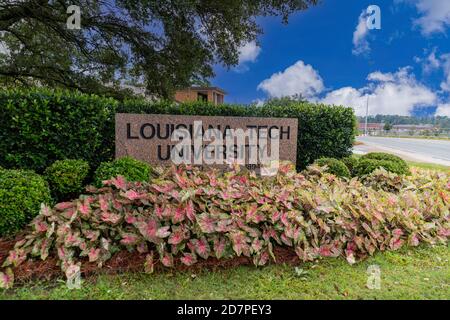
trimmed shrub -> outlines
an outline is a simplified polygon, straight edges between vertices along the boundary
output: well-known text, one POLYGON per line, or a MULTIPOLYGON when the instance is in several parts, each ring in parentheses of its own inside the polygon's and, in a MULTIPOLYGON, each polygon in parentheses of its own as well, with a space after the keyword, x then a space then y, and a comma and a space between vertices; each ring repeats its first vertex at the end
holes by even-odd
POLYGON ((55 199, 60 200, 66 200, 73 196, 77 197, 82 190, 90 169, 89 164, 83 160, 65 159, 67 160, 57 160, 45 170, 45 177, 50 187, 51 192, 55 199))
POLYGON ((2 115, 0 119, 0 165, 9 168, 31 169, 37 172, 41 173, 56 160, 67 159, 82 159, 88 161, 93 167, 97 167, 100 162, 111 160, 114 152, 114 112, 117 105, 116 100, 80 93, 75 91, 55 90, 40 88, 22 89, 0 90, 0 111, 2 115))
POLYGON ((135 181, 148 182, 151 176, 152 170, 150 165, 144 162, 134 159, 130 157, 124 157, 110 162, 103 162, 97 169, 94 176, 94 182, 96 186, 101 186, 103 181, 108 180, 115 177, 120 175, 125 177, 129 181, 135 181))
POLYGON ((350 177, 350 172, 346 165, 341 161, 337 159, 333 158, 322 158, 317 160, 316 160, 315 164, 316 164, 322 167, 327 166, 326 172, 333 174, 339 177, 350 177))
POLYGON ((377 169, 383 168, 387 171, 398 174, 408 174, 410 169, 406 169, 402 165, 397 162, 387 160, 365 159, 360 159, 358 163, 354 169, 355 175, 360 176, 368 175, 377 169))
POLYGON ((398 168, 402 168, 397 171, 390 171, 400 174, 408 174, 409 172, 409 167, 407 163, 401 158, 395 155, 381 152, 373 152, 362 156, 361 159, 366 159, 381 160, 394 162, 398 164, 398 168))
POLYGON ((345 157, 340 160, 346 165, 350 172, 352 176, 355 176, 354 169, 355 168, 359 161, 359 159, 353 156, 348 156, 350 157, 345 157))
POLYGON ((51 200, 50 191, 47 183, 43 177, 31 171, 21 170, 0 170, 0 236, 9 235, 18 231, 34 218, 39 212, 41 203, 50 204, 51 200))
MULTIPOLYGON (((171 268, 181 264, 190 266, 200 260, 211 258, 224 259, 242 256, 250 258, 256 266, 264 265, 274 258, 274 246, 283 246, 295 252, 301 261, 313 261, 321 257, 342 257, 352 264, 378 252, 416 246, 420 244, 447 244, 450 236, 450 225, 448 219, 450 200, 449 176, 445 174, 432 176, 432 190, 422 175, 414 179, 413 188, 399 189, 397 193, 378 191, 365 185, 358 180, 332 179, 326 174, 313 181, 291 169, 289 165, 281 165, 275 179, 260 178, 244 169, 223 173, 213 169, 201 170, 195 167, 173 166, 162 173, 163 179, 156 179, 150 183, 127 182, 122 176, 106 181, 102 189, 90 189, 91 193, 73 201, 60 203, 53 207, 43 207, 39 216, 35 218, 25 240, 18 242, 4 263, 3 267, 14 267, 32 257, 44 259, 51 257, 56 259, 69 280, 80 272, 88 262, 101 268, 117 251, 134 251, 140 254, 144 270, 151 274, 156 264, 171 268)), ((6 279, 0 286, 12 287, 12 269, 6 269, 0 278, 6 279)))

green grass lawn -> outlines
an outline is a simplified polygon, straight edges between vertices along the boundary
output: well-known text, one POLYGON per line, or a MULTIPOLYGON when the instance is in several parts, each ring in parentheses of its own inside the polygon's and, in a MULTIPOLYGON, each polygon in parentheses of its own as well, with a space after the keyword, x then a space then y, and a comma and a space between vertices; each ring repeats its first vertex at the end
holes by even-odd
POLYGON ((426 163, 418 162, 407 161, 408 164, 412 167, 416 167, 424 169, 436 170, 446 172, 450 172, 450 167, 442 165, 430 163, 426 163))
POLYGON ((450 251, 448 246, 423 247, 413 249, 380 253, 365 261, 352 266, 342 259, 325 259, 316 263, 308 263, 298 266, 305 271, 299 276, 292 265, 273 265, 261 268, 248 266, 197 273, 187 272, 163 272, 150 275, 139 273, 128 273, 120 275, 104 275, 86 280, 80 290, 68 290, 63 281, 39 282, 32 282, 7 291, 0 291, 0 299, 450 299, 450 251), (371 265, 379 265, 381 272, 381 290, 366 288, 367 278, 367 268, 371 265))

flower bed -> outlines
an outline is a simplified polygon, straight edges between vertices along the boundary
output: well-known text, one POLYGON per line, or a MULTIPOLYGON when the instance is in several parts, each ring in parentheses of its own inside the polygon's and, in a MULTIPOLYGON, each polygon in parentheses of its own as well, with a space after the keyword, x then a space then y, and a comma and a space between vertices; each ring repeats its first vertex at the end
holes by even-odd
POLYGON ((351 264, 377 251, 396 250, 403 246, 416 246, 420 243, 447 243, 450 232, 449 212, 450 194, 449 176, 443 173, 413 172, 413 177, 404 177, 405 182, 395 189, 384 180, 399 179, 379 169, 364 184, 356 178, 348 181, 323 172, 321 168, 313 167, 301 174, 296 172, 291 165, 284 164, 275 178, 260 178, 249 172, 236 170, 222 174, 212 168, 204 171, 189 167, 175 167, 164 170, 152 183, 128 182, 121 176, 105 182, 101 189, 89 188, 90 192, 73 201, 60 203, 52 208, 42 206, 40 214, 31 223, 32 229, 15 246, 4 263, 5 271, 0 274, 0 286, 11 287, 14 270, 31 258, 52 259, 58 263, 69 280, 88 264, 101 268, 115 255, 126 250, 143 255, 143 267, 146 272, 152 272, 156 264, 171 268, 181 263, 188 266, 211 257, 222 259, 245 256, 258 266, 275 259, 274 246, 290 248, 303 261, 314 260, 322 256, 345 257, 351 264))

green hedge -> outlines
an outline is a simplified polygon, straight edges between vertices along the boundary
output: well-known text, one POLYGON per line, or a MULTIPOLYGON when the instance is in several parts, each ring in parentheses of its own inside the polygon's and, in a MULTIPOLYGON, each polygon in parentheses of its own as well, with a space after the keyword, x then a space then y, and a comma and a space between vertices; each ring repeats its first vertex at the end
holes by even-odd
POLYGON ((25 170, 0 170, 0 236, 12 234, 18 231, 34 218, 39 213, 41 203, 50 204, 51 200, 50 191, 47 182, 39 175, 31 171, 25 170))
POLYGON ((45 170, 45 177, 50 187, 53 197, 58 201, 68 200, 74 197, 78 197, 79 192, 83 190, 84 183, 88 176, 90 167, 87 161, 81 160, 66 159, 64 160, 57 160, 45 170))
POLYGON ((114 111, 117 106, 116 100, 74 92, 33 88, 35 89, 24 89, 0 90, 0 165, 6 168, 16 168, 31 169, 41 173, 47 167, 57 160, 69 158, 87 160, 94 168, 102 161, 110 160, 114 152, 114 111))
POLYGON ((341 158, 350 155, 356 131, 356 119, 351 108, 301 102, 292 102, 282 106, 266 105, 261 107, 225 104, 216 106, 202 102, 194 103, 177 104, 170 102, 127 101, 120 103, 112 99, 66 91, 42 89, 16 89, 12 90, 0 90, 0 105, 2 116, 0 120, 0 166, 7 168, 26 168, 41 172, 55 161, 68 158, 87 160, 93 169, 102 162, 112 160, 114 156, 114 116, 115 112, 132 113, 172 114, 182 115, 280 117, 298 118, 298 133, 297 168, 302 169, 322 157, 341 158))

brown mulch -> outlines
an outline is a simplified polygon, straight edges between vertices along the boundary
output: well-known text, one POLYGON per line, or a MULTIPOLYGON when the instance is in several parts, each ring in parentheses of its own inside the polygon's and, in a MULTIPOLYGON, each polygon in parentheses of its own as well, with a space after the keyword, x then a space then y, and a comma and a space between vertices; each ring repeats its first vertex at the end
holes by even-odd
MULTIPOLYGON (((145 254, 141 254, 124 250, 117 253, 109 260, 104 265, 102 269, 98 268, 97 264, 83 261, 81 271, 84 277, 88 277, 95 276, 99 274, 117 274, 127 272, 144 272, 145 254)), ((16 282, 24 282, 30 280, 48 280, 64 276, 55 257, 48 257, 45 261, 39 260, 34 260, 26 261, 19 266, 13 269, 16 282)), ((205 270, 213 270, 230 268, 242 265, 253 265, 253 260, 247 257, 241 256, 230 259, 223 259, 209 258, 206 260, 200 260, 195 264, 191 266, 187 266, 176 260, 174 269, 170 270, 183 271, 188 270, 194 272, 205 270)), ((274 247, 274 253, 277 264, 284 263, 294 265, 299 264, 299 260, 296 254, 292 248, 280 247, 274 247)), ((0 239, 0 266, 8 255, 9 251, 14 248, 14 244, 20 239, 20 235, 14 239, 0 239)), ((169 269, 159 264, 155 264, 155 272, 163 272, 169 269)))

